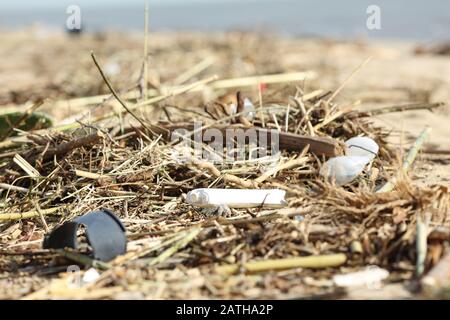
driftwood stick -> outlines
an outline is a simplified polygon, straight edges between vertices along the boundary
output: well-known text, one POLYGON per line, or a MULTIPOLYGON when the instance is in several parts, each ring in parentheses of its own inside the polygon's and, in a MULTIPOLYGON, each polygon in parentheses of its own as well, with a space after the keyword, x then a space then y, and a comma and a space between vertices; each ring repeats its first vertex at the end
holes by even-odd
MULTIPOLYGON (((301 152, 305 147, 309 146, 309 150, 310 152, 319 156, 325 155, 323 156, 331 157, 341 155, 344 153, 344 146, 338 141, 332 138, 312 136, 299 135, 287 132, 279 132, 275 130, 266 129, 258 127, 247 128, 237 125, 233 125, 223 126, 218 125, 209 127, 222 131, 222 133, 225 145, 228 138, 227 134, 234 137, 237 130, 255 129, 259 138, 265 136, 265 138, 269 147, 272 143, 272 136, 279 138, 279 146, 280 150, 284 150, 301 152)), ((179 129, 185 129, 192 132, 195 128, 193 123, 181 123, 179 124, 161 124, 158 126, 152 126, 152 130, 158 134, 162 134, 164 139, 170 139, 172 131, 179 129)), ((202 134, 205 133, 203 129, 202 134)))

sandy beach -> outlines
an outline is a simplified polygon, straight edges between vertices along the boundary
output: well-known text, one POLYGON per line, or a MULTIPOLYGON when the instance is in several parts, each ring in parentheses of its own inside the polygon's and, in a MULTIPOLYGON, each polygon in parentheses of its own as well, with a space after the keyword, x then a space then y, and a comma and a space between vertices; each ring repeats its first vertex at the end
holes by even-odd
MULTIPOLYGON (((354 40, 284 37, 274 33, 236 33, 151 32, 148 39, 148 90, 157 96, 166 94, 175 88, 216 75, 219 80, 268 75, 304 72, 311 76, 302 81, 267 84, 260 103, 285 105, 296 92, 328 97, 333 93, 333 111, 350 109, 357 113, 404 105, 442 103, 441 107, 435 109, 385 113, 368 118, 370 124, 358 123, 358 132, 369 132, 382 142, 382 155, 378 162, 380 176, 349 188, 336 190, 327 189, 318 197, 325 207, 332 202, 338 217, 345 216, 345 205, 353 205, 345 218, 321 217, 318 211, 305 216, 308 223, 281 219, 265 229, 262 222, 253 222, 243 230, 219 217, 193 246, 177 247, 178 253, 154 269, 148 269, 148 257, 140 252, 164 233, 206 219, 201 214, 186 207, 181 194, 196 185, 206 187, 213 182, 227 183, 219 177, 201 175, 203 169, 195 171, 198 175, 180 182, 169 175, 170 162, 161 150, 136 165, 151 169, 151 177, 118 176, 113 185, 103 173, 113 166, 106 158, 128 157, 134 161, 151 139, 132 130, 141 124, 130 117, 124 122, 116 116, 113 130, 118 137, 138 135, 135 141, 103 140, 92 149, 83 147, 65 157, 36 162, 50 177, 54 169, 69 172, 80 169, 86 176, 74 176, 71 180, 83 183, 83 187, 58 186, 44 192, 39 200, 54 207, 70 197, 71 211, 58 218, 48 215, 45 219, 0 221, 0 246, 5 253, 0 255, 0 298, 52 299, 59 296, 77 299, 201 298, 283 298, 332 297, 348 299, 359 298, 416 298, 421 296, 410 287, 414 280, 414 238, 408 238, 403 246, 391 245, 397 237, 395 229, 401 224, 415 234, 415 208, 430 205, 425 199, 442 193, 441 205, 450 184, 450 55, 427 52, 419 41, 354 40), (106 203, 115 206, 132 236, 129 250, 143 255, 141 259, 130 257, 130 270, 121 265, 105 272, 97 291, 88 289, 70 292, 63 290, 64 268, 57 265, 45 269, 39 259, 51 259, 40 251, 47 221, 50 226, 106 203), (346 273, 378 261, 392 273, 389 281, 381 291, 350 291, 345 296, 331 284, 330 270, 270 272, 252 277, 240 274, 218 280, 210 271, 213 264, 240 263, 237 259, 278 259, 290 254, 295 256, 316 255, 335 251, 349 255, 349 263, 338 270, 346 273), (433 129, 409 174, 411 184, 385 196, 369 194, 375 180, 383 179, 397 171, 395 156, 403 156, 427 125, 433 129), (357 256, 348 248, 352 237, 361 241, 366 256, 357 256), (153 196, 146 208, 136 194, 153 196), (229 248, 221 243, 235 242, 235 252, 220 255, 229 248), (261 239, 270 243, 269 249, 251 245, 261 239), (372 236, 389 239, 382 246, 371 240, 372 236), (134 183, 140 185, 121 190, 118 186, 134 183), (373 210, 377 216, 363 216, 367 210, 373 210), (389 136, 385 142, 377 127, 389 136), (127 131, 120 127, 126 122, 131 124, 127 131), (54 199, 46 195, 60 192, 54 199), (158 186, 165 178, 167 187, 158 186), (131 200, 117 202, 115 197, 131 200), (363 198, 372 203, 365 207, 363 198)), ((104 32, 70 35, 36 27, 0 33, 0 112, 28 110, 38 99, 46 99, 39 110, 52 118, 55 126, 82 123, 86 131, 99 129, 96 117, 121 109, 120 103, 112 98, 91 57, 92 50, 119 95, 125 95, 138 87, 143 61, 143 35, 136 33, 104 32)), ((158 120, 183 121, 189 115, 205 117, 203 109, 210 100, 220 101, 235 93, 236 88, 215 88, 204 85, 200 90, 167 97, 163 101, 139 110, 138 116, 154 125, 158 120)), ((308 203, 315 206, 314 199, 300 188, 316 188, 318 155, 315 159, 311 156, 304 172, 295 170, 268 183, 294 183, 288 189, 296 195, 289 200, 290 209, 308 203), (302 174, 311 179, 300 185, 302 174)), ((34 203, 20 200, 31 185, 21 185, 14 197, 3 203, 2 209, 8 212, 32 212, 34 203)), ((9 166, 7 160, 15 155, 7 150, 2 153, 5 184, 11 184, 17 168, 9 166)), ((240 88, 242 94, 257 103, 260 93, 257 84, 240 88)), ((62 133, 39 132, 49 144, 70 139, 62 133)), ((248 219, 258 217, 259 211, 232 212, 231 218, 248 219)), ((428 270, 436 264, 443 251, 429 251, 428 270)), ((335 116, 342 124, 332 128, 336 132, 353 124, 348 118, 335 116)), ((448 218, 435 218, 434 223, 448 229, 448 218)), ((320 136, 333 137, 332 129, 315 131, 320 136)), ((246 180, 242 170, 233 168, 228 171, 246 180)), ((37 137, 30 147, 44 148, 37 137)), ((101 124, 108 128, 112 126, 110 119, 101 124)), ((187 168, 172 171, 183 175, 187 168)), ((321 108, 320 98, 314 107, 321 108)), ((81 134, 75 129, 72 138, 81 134)), ((285 125, 275 119, 276 126, 285 125)))

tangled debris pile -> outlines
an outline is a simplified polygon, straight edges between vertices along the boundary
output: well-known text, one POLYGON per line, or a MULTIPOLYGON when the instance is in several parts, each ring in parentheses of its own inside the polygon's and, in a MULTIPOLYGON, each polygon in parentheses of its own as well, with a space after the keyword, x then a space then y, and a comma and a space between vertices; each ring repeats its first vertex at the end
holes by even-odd
MULTIPOLYGON (((437 227, 449 225, 449 192, 445 186, 417 187, 410 183, 406 170, 402 170, 402 154, 387 143, 388 132, 372 124, 371 114, 407 109, 418 105, 359 112, 356 104, 341 105, 333 100, 342 88, 334 91, 304 89, 301 81, 312 73, 278 74, 224 80, 211 77, 169 88, 140 86, 140 90, 113 87, 97 59, 91 55, 112 95, 99 98, 76 99, 82 108, 92 106, 94 112, 88 116, 83 111, 75 122, 62 122, 50 128, 10 135, 0 142, 0 184, 2 200, 0 204, 0 275, 1 297, 38 299, 55 298, 241 298, 344 297, 347 290, 333 281, 333 276, 358 271, 374 265, 390 272, 384 283, 410 284, 416 277, 416 269, 430 270, 445 253, 449 235, 437 227), (97 261, 86 251, 41 249, 44 236, 59 224, 103 207, 114 211, 125 226, 128 240, 127 252, 108 262, 97 261), (198 132, 211 128, 219 131, 255 128, 261 133, 276 132, 280 136, 279 152, 259 158, 252 157, 252 149, 247 145, 238 161, 209 161, 195 155, 195 144, 188 144, 188 158, 181 160, 173 154, 179 151, 180 140, 172 140, 174 129, 185 129, 187 140, 195 140, 195 121, 203 122, 198 132), (218 214, 186 203, 186 194, 198 188, 247 189, 280 189, 286 192, 286 208, 232 207, 218 214), (378 154, 357 177, 340 187, 320 175, 321 167, 330 157, 344 155, 346 140, 359 136, 370 137, 379 147, 378 154), (67 267, 75 264, 81 268, 80 274, 96 269, 101 276, 75 287, 67 267), (416 249, 423 237, 430 245, 420 266, 415 266, 421 253, 416 249), (395 178, 392 191, 377 192, 380 187, 395 178), (244 103, 248 105, 253 100, 254 110, 251 117, 245 117, 244 103), (428 235, 416 231, 422 223, 429 227, 428 235)), ((187 83, 196 73, 196 65, 181 78, 187 83)), ((208 151, 208 145, 204 140, 199 143, 208 151)), ((221 152, 230 152, 225 145, 221 152)), ((436 107, 427 103, 424 108, 436 107)))

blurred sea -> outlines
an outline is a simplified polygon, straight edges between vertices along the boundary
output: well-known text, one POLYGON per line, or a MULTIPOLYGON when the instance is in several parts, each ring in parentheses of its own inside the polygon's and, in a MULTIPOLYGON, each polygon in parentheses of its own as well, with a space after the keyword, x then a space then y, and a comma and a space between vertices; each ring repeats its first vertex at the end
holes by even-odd
MULTIPOLYGON (((159 0, 155 3, 150 0, 150 30, 195 31, 261 30, 268 30, 291 36, 350 38, 360 37, 371 38, 417 40, 430 42, 450 39, 450 0, 343 0, 339 1, 331 0, 324 1, 304 0, 281 0, 207 1, 190 3, 189 0, 173 0, 168 3, 159 0), (369 5, 378 5, 381 10, 381 30, 367 30, 366 23, 368 16, 366 10, 369 5)), ((7 5, 0 2, 0 29, 13 29, 38 24, 53 28, 64 28, 68 16, 66 12, 67 4, 80 4, 83 29, 90 31, 97 31, 111 29, 124 31, 143 30, 143 1, 112 1, 108 2, 84 1, 43 1, 41 6, 38 1, 34 1, 32 6, 23 1, 17 0, 18 5, 7 5)))

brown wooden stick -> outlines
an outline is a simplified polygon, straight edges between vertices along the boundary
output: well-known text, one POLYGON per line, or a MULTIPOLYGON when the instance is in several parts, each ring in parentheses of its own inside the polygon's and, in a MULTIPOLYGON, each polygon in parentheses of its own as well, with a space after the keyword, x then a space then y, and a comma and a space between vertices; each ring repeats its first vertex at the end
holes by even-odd
MULTIPOLYGON (((279 132, 275 130, 266 129, 258 127, 251 127, 256 130, 258 137, 266 135, 267 145, 271 145, 272 134, 279 137, 279 149, 284 150, 300 152, 309 145, 309 150, 310 152, 319 156, 323 155, 329 157, 341 155, 344 153, 344 146, 338 141, 332 138, 312 136, 299 135, 287 132, 279 132)), ((163 135, 164 139, 170 139, 171 134, 174 130, 183 129, 190 131, 194 130, 194 123, 180 123, 178 124, 161 124, 158 126, 152 126, 153 131, 163 135)), ((222 133, 224 140, 224 144, 226 144, 227 136, 226 137, 227 130, 243 130, 247 129, 238 125, 233 125, 223 126, 217 125, 209 128, 219 129, 222 133)), ((202 132, 203 135, 204 130, 202 132)))

